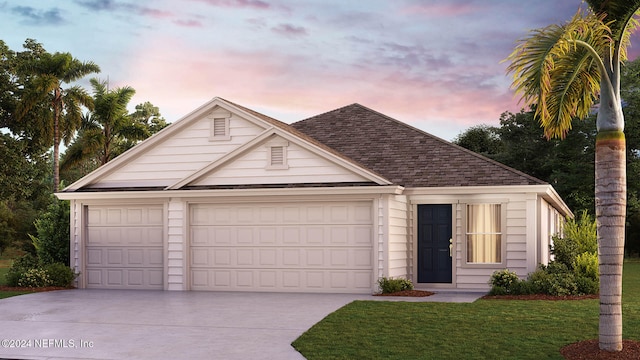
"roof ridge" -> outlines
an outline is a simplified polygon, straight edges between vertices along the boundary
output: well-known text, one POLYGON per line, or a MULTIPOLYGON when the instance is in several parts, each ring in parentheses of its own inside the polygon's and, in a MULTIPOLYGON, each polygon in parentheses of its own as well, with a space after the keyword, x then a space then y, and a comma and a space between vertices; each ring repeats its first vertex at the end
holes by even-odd
POLYGON ((376 115, 397 125, 399 125, 410 131, 432 139, 434 141, 436 141, 444 146, 459 150, 480 160, 499 167, 515 175, 523 177, 533 182, 540 184, 549 184, 542 180, 499 162, 486 156, 477 153, 434 135, 423 130, 365 106, 358 103, 354 103, 339 108, 292 123, 292 126, 303 123, 316 118, 331 116, 331 113, 338 112, 347 108, 359 108, 376 115))

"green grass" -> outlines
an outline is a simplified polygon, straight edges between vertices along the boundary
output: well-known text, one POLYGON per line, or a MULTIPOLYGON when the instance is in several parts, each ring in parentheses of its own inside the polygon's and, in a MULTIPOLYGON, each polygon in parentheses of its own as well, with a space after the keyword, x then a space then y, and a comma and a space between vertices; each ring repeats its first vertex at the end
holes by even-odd
MULTIPOLYGON (((550 359, 563 359, 559 352, 562 346, 581 340, 597 338, 598 330, 598 300, 556 301, 479 300, 471 304, 356 301, 331 314, 310 329, 294 342, 293 346, 308 359, 550 359)), ((640 340, 640 261, 625 261, 623 292, 623 322, 625 339, 640 340)))

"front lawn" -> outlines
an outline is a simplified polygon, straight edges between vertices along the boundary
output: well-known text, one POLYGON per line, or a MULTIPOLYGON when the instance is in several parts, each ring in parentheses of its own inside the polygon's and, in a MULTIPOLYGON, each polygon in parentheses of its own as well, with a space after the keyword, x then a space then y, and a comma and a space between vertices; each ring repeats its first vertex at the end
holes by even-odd
MULTIPOLYGON (((356 301, 329 315, 291 344, 308 359, 526 359, 563 359, 559 352, 562 346, 585 339, 598 338, 598 300, 555 301, 489 300, 482 299, 470 304, 356 301)), ((640 340, 640 261, 625 261, 623 292, 624 339, 640 340)))
POLYGON ((6 286, 6 278, 5 276, 8 271, 11 264, 11 259, 0 259, 0 299, 25 294, 30 292, 26 291, 4 290, 1 288, 6 286))

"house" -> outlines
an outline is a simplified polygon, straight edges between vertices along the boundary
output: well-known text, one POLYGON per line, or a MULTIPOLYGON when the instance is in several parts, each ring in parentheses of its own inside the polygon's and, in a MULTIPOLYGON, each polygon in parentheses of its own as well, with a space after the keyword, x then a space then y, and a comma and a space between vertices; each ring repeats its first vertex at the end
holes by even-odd
POLYGON ((490 275, 497 269, 509 268, 523 277, 549 259, 549 241, 570 211, 551 185, 355 103, 290 125, 223 99, 217 97, 57 194, 60 199, 71 200, 71 264, 79 274, 79 288, 358 293, 375 293, 379 277, 403 277, 411 279, 418 289, 487 290, 490 275))

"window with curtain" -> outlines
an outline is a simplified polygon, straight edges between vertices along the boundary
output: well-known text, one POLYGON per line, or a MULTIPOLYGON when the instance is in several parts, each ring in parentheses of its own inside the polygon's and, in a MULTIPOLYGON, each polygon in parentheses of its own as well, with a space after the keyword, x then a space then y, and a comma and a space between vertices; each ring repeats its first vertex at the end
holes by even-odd
POLYGON ((487 263, 502 263, 502 225, 501 204, 467 204, 467 211, 466 232, 467 258, 467 263, 474 263, 478 264, 487 263))

